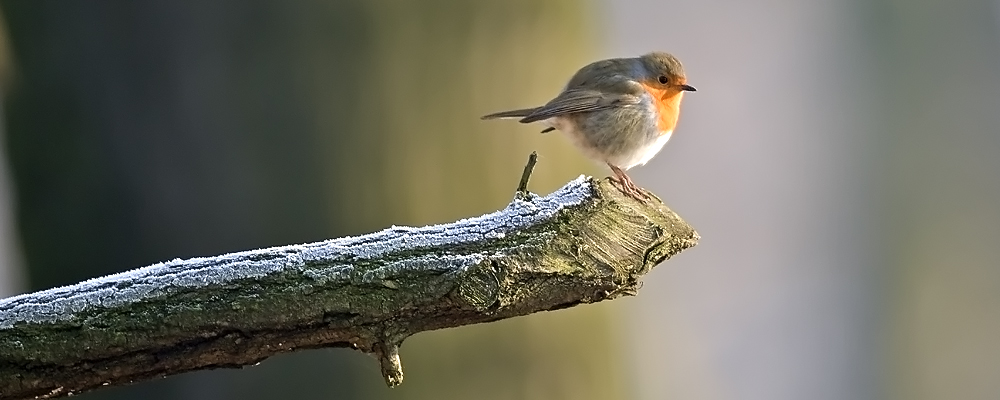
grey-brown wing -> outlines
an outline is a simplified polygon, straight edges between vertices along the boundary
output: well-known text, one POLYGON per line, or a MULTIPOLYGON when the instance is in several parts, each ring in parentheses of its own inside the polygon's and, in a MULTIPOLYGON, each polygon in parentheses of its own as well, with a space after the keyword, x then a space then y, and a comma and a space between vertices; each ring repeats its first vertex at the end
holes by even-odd
POLYGON ((588 89, 571 89, 565 91, 543 106, 539 107, 518 122, 529 123, 571 113, 591 112, 629 105, 638 104, 641 100, 639 96, 627 93, 610 93, 588 89))

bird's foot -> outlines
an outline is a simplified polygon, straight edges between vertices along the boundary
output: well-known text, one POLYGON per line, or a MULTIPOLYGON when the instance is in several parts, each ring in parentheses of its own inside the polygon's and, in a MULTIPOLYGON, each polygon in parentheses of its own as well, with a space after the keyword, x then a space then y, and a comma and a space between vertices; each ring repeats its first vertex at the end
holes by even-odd
POLYGON ((615 176, 608 178, 613 182, 618 184, 618 188, 622 193, 639 201, 644 202, 648 201, 651 197, 646 190, 634 184, 627 174, 619 168, 613 165, 609 164, 615 176))

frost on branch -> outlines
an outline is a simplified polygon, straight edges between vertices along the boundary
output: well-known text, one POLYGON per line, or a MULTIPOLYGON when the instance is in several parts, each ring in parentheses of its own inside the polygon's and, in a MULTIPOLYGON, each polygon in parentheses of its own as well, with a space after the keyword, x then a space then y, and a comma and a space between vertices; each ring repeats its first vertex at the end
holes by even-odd
POLYGON ((478 323, 636 294, 640 277, 665 259, 697 243, 698 233, 656 199, 644 204, 624 196, 608 182, 581 177, 548 196, 520 195, 502 211, 446 224, 421 227, 393 227, 368 235, 166 262, 76 284, 0 300, 0 399, 60 396, 105 385, 115 385, 199 369, 246 366, 278 353, 317 347, 351 347, 379 358, 387 383, 394 386, 403 380, 398 348, 407 336, 423 331, 478 323))

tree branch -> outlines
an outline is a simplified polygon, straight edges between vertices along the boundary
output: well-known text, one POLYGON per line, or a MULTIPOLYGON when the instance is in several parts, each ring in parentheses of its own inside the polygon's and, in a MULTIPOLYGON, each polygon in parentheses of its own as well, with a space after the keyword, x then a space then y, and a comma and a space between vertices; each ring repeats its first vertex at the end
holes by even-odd
POLYGON ((423 331, 485 322, 636 294, 641 277, 660 262, 697 243, 698 233, 656 199, 645 205, 622 195, 611 183, 580 177, 549 196, 519 195, 505 210, 448 224, 415 228, 395 226, 373 234, 185 260, 175 260, 59 288, 0 300, 0 399, 62 396, 106 385, 119 385, 193 370, 251 365, 278 353, 317 347, 351 347, 377 356, 387 383, 393 387, 403 380, 398 349, 405 337, 423 331))

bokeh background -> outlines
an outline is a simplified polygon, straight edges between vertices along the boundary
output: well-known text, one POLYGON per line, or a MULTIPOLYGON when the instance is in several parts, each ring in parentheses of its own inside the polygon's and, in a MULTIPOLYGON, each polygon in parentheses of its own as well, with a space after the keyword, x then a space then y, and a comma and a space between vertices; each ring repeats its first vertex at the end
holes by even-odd
POLYGON ((681 57, 698 92, 687 95, 680 128, 659 156, 631 174, 699 229, 702 243, 652 271, 638 297, 482 325, 420 334, 408 340, 402 351, 406 382, 396 390, 384 388, 375 360, 348 350, 314 350, 279 356, 242 370, 204 371, 81 395, 86 399, 930 399, 1000 399, 1000 0, 653 1, 649 0, 207 1, 0 1, 0 73, 3 140, 0 167, 0 296, 42 289, 161 261, 365 233, 388 226, 445 222, 502 208, 510 199, 528 152, 541 153, 531 190, 546 194, 581 173, 604 175, 608 172, 580 157, 560 135, 537 135, 538 128, 477 118, 487 112, 538 104, 554 95, 572 72, 589 61, 665 49, 681 57))

